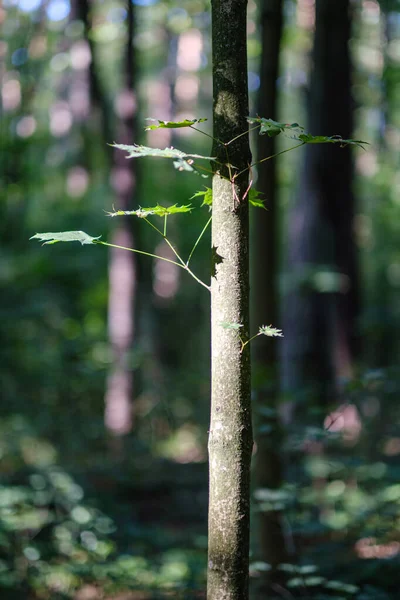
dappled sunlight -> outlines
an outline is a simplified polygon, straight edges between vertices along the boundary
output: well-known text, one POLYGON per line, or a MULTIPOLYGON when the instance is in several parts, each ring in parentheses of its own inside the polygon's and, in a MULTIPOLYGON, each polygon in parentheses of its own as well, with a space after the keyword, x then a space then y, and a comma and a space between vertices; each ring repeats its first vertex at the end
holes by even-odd
POLYGON ((180 69, 184 71, 197 71, 200 69, 202 62, 202 55, 203 43, 202 34, 198 29, 193 29, 183 33, 179 36, 177 60, 177 64, 180 69))
POLYGON ((69 196, 73 198, 79 198, 85 194, 87 190, 90 183, 89 173, 86 169, 81 166, 76 166, 69 169, 67 174, 66 183, 66 189, 69 196))
POLYGON ((78 71, 82 70, 86 70, 90 65, 92 61, 91 53, 90 48, 88 42, 84 40, 81 40, 74 43, 69 50, 71 68, 78 71))
POLYGON ((75 80, 71 86, 69 93, 69 105, 72 113, 76 119, 82 120, 88 117, 90 113, 90 106, 89 87, 88 82, 75 80))
POLYGON ((114 108, 115 112, 121 119, 125 119, 130 118, 136 113, 137 107, 137 103, 135 95, 130 89, 125 89, 116 95, 114 102, 114 108))
POLYGON ((107 379, 107 389, 105 397, 105 425, 108 430, 116 435, 125 435, 132 429, 132 403, 131 399, 132 391, 132 376, 130 372, 125 369, 117 368, 110 373, 107 379))
POLYGON ((396 456, 400 454, 400 437, 389 437, 384 443, 383 451, 385 455, 391 457, 396 456))
POLYGON ((112 187, 116 194, 124 194, 131 190, 134 181, 134 177, 131 169, 127 166, 115 166, 111 169, 110 178, 110 182, 112 187))
POLYGON ((51 133, 56 137, 61 137, 67 134, 70 130, 72 126, 73 122, 73 118, 71 113, 69 103, 59 101, 54 104, 53 105, 50 110, 50 124, 49 124, 51 133))
MULTIPOLYGON (((161 259, 155 259, 154 268, 153 291, 160 299, 170 299, 174 297, 178 291, 180 280, 179 269, 176 265, 161 259)), ((161 257, 171 260, 176 260, 176 257, 168 245, 164 241, 155 248, 155 254, 161 257)))
POLYGON ((360 435, 362 428, 362 424, 358 410, 354 405, 351 404, 347 405, 343 405, 326 417, 324 421, 324 427, 331 432, 338 433, 342 435, 344 441, 350 443, 356 443, 360 435))
POLYGON ((191 74, 186 74, 182 75, 179 75, 176 81, 175 86, 175 94, 178 101, 182 103, 189 103, 194 102, 197 98, 199 91, 200 82, 199 77, 191 74))
POLYGON ((358 557, 362 559, 386 559, 393 558, 400 554, 400 542, 395 541, 384 543, 378 543, 376 538, 370 537, 368 538, 363 538, 357 541, 355 545, 355 551, 358 557))
POLYGON ((360 174, 366 177, 371 178, 377 174, 379 169, 377 153, 373 150, 369 150, 365 152, 358 154, 356 158, 356 167, 360 174))
POLYGON ((39 59, 44 56, 47 50, 48 44, 46 36, 42 35, 35 35, 31 40, 29 44, 28 51, 30 58, 35 59, 39 59))
POLYGON ((5 111, 12 111, 16 109, 20 106, 21 102, 21 86, 19 80, 15 77, 13 72, 9 72, 3 76, 3 81, 1 89, 1 94, 2 106, 5 111))
POLYGON ((28 115, 21 118, 18 122, 16 127, 16 131, 17 135, 23 138, 27 138, 31 136, 35 133, 37 125, 36 119, 32 115, 28 115))
POLYGON ((298 0, 297 13, 297 22, 298 26, 304 29, 308 30, 312 30, 315 25, 315 0, 298 0))

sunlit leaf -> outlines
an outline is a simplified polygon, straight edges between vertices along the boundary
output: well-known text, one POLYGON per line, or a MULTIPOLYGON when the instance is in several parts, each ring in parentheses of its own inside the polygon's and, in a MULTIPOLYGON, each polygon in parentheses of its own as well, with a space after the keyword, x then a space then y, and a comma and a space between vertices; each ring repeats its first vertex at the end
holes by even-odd
POLYGON ((101 236, 93 237, 82 231, 67 231, 69 232, 45 233, 37 233, 29 239, 37 239, 44 242, 44 244, 53 244, 59 242, 72 242, 77 241, 84 245, 91 244, 95 244, 96 242, 101 236))
POLYGON ((135 210, 127 211, 119 210, 111 212, 107 212, 107 215, 111 217, 122 216, 129 216, 134 215, 140 218, 145 218, 149 216, 154 215, 161 217, 165 217, 167 215, 181 213, 185 213, 190 212, 194 208, 190 205, 185 205, 179 206, 177 204, 167 207, 159 205, 154 206, 156 207, 144 208, 140 207, 139 209, 135 210))
POLYGON ((270 325, 271 326, 260 326, 259 330, 259 334, 264 335, 270 337, 283 337, 283 335, 282 330, 275 328, 270 325))
POLYGON ((259 133, 261 135, 267 135, 270 137, 274 137, 282 133, 286 134, 286 136, 304 143, 305 144, 324 144, 328 143, 333 144, 338 144, 342 147, 349 145, 354 145, 364 149, 364 145, 368 143, 360 140, 345 139, 338 135, 328 136, 324 136, 320 135, 314 136, 304 131, 304 128, 297 123, 286 123, 278 122, 272 119, 268 119, 260 117, 250 117, 247 119, 250 124, 257 124, 260 126, 259 133))
POLYGON ((156 119, 148 118, 147 121, 153 121, 158 123, 154 125, 150 125, 144 129, 147 131, 150 130, 154 130, 162 128, 178 128, 189 127, 195 124, 202 123, 208 120, 205 118, 189 120, 191 119, 185 119, 181 121, 176 122, 170 121, 165 121, 156 119))
MULTIPOLYGON (((188 154, 182 151, 172 147, 163 149, 147 147, 148 146, 136 145, 112 144, 112 147, 123 150, 128 153, 127 158, 150 157, 167 158, 173 160, 173 164, 176 169, 180 171, 186 171, 198 173, 198 171, 194 164, 194 159, 198 159, 210 161, 215 159, 212 157, 195 154, 188 154)), ((205 177, 208 176, 202 173, 200 173, 205 177)))
POLYGON ((238 331, 243 327, 243 325, 238 323, 225 322, 221 322, 220 325, 225 329, 229 329, 233 330, 238 331))
POLYGON ((267 210, 264 204, 264 200, 260 199, 261 193, 253 188, 251 188, 249 192, 249 202, 252 206, 262 208, 266 210, 267 210))
POLYGON ((212 189, 205 186, 205 190, 196 192, 190 199, 194 199, 198 197, 203 198, 203 202, 202 202, 201 206, 212 206, 212 189))
POLYGON ((340 136, 336 135, 332 136, 325 136, 317 135, 319 136, 314 136, 308 133, 301 133, 296 139, 303 142, 307 144, 338 144, 342 147, 349 145, 354 145, 360 147, 364 149, 363 145, 368 143, 360 140, 344 139, 340 136))
POLYGON ((291 124, 278 122, 272 119, 260 118, 261 117, 253 118, 248 117, 247 120, 250 124, 259 124, 260 126, 259 134, 262 135, 266 134, 270 137, 274 137, 286 131, 303 130, 305 129, 297 123, 293 123, 291 124))

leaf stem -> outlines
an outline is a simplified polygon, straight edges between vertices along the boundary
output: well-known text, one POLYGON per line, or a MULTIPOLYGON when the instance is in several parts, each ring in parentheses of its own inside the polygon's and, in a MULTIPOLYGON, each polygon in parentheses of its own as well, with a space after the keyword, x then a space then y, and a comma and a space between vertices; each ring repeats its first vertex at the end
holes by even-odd
POLYGON ((250 342, 261 334, 258 331, 258 333, 249 338, 247 341, 243 342, 242 338, 240 338, 241 344, 242 344, 241 349, 241 351, 242 353, 246 345, 250 343, 250 342))
POLYGON ((200 133, 201 133, 206 136, 210 139, 218 143, 220 143, 220 141, 219 140, 215 138, 211 135, 204 131, 195 127, 192 125, 190 125, 189 128, 200 133))
MULTIPOLYGON (((296 145, 289 148, 283 150, 272 155, 262 159, 252 164, 251 164, 249 168, 251 168, 266 161, 276 157, 290 151, 300 147, 306 145, 306 141, 296 145)), ((242 174, 248 170, 249 169, 245 169, 238 173, 237 177, 238 177, 242 174)))
POLYGON ((256 125, 255 127, 248 129, 244 132, 231 139, 230 141, 224 144, 224 146, 228 146, 229 145, 241 137, 250 133, 255 130, 259 129, 260 127, 260 125, 256 125))
MULTIPOLYGON (((211 292, 211 287, 209 286, 196 276, 182 260, 177 254, 177 257, 182 261, 181 263, 164 257, 136 249, 118 245, 98 240, 99 241, 93 241, 93 244, 100 244, 106 246, 129 251, 147 256, 167 262, 176 266, 183 269, 189 273, 193 279, 194 279, 201 285, 211 292)), ((173 249, 172 244, 171 247, 173 249)))
POLYGON ((150 225, 151 227, 157 231, 168 245, 177 258, 180 262, 180 265, 185 265, 185 263, 173 245, 166 236, 167 220, 167 215, 168 217, 167 213, 164 217, 164 233, 160 230, 150 221, 146 218, 144 218, 144 221, 150 225))
POLYGON ((195 250, 201 239, 208 227, 211 222, 212 218, 211 215, 210 217, 200 234, 197 239, 192 249, 186 262, 186 266, 188 266, 192 256, 195 250))
POLYGON ((154 258, 162 260, 170 263, 182 268, 185 268, 185 266, 173 260, 157 255, 140 250, 123 246, 118 245, 98 240, 92 243, 95 244, 99 244, 115 248, 129 251, 148 256, 154 258))

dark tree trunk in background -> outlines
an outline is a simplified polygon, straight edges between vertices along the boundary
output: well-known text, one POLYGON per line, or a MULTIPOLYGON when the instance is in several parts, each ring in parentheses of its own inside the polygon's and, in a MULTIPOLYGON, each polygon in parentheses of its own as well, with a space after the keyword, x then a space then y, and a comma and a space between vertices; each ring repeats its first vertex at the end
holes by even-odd
MULTIPOLYGON (((300 400, 298 393, 304 393, 308 404, 312 395, 320 406, 332 397, 335 372, 347 375, 351 373, 351 363, 357 348, 356 322, 359 306, 356 255, 353 233, 354 199, 351 188, 353 171, 350 147, 340 149, 332 145, 307 145, 304 164, 297 202, 290 215, 288 249, 288 287, 284 318, 284 378, 287 390, 296 395, 295 400, 300 400)), ((316 28, 313 53, 313 64, 310 87, 308 128, 312 134, 352 136, 351 70, 348 44, 351 31, 350 0, 316 0, 316 28)), ((290 421, 293 412, 289 407, 284 416, 290 421)))
MULTIPOLYGON (((105 396, 105 426, 114 435, 122 435, 128 433, 132 426, 133 376, 131 361, 131 353, 133 340, 136 335, 135 326, 135 310, 137 275, 137 259, 134 254, 118 248, 111 248, 109 256, 109 288, 108 321, 109 338, 113 353, 113 362, 107 381, 105 396)), ((122 87, 115 103, 115 110, 117 114, 116 139, 123 144, 133 144, 135 140, 135 129, 136 97, 134 91, 135 68, 133 39, 134 33, 134 3, 129 0, 127 10, 127 34, 122 87)), ((135 186, 134 161, 127 161, 121 152, 114 150, 111 183, 115 193, 116 200, 115 209, 126 210, 132 209, 135 186)), ((133 220, 125 219, 119 220, 112 233, 111 243, 127 247, 135 247, 133 220)))
MULTIPOLYGON (((253 209, 251 213, 251 257, 252 331, 256 331, 261 324, 272 324, 279 327, 277 273, 278 265, 277 248, 278 222, 276 160, 271 160, 261 164, 258 170, 257 189, 263 194, 268 211, 253 209)), ((260 338, 252 347, 253 365, 253 386, 256 390, 256 422, 255 437, 257 448, 255 459, 255 484, 258 489, 279 489, 282 484, 282 462, 280 456, 280 430, 276 414, 277 384, 278 342, 267 338, 260 338)), ((282 0, 265 0, 261 6, 261 36, 262 48, 260 72, 260 86, 257 112, 261 116, 277 120, 277 82, 279 71, 279 58, 282 29, 282 0)), ((258 538, 260 558, 272 566, 272 570, 266 574, 269 581, 273 581, 276 575, 276 567, 287 560, 282 524, 282 515, 279 511, 257 512, 255 534, 258 538)), ((257 158, 269 157, 276 153, 275 139, 264 135, 258 137, 257 158)))
MULTIPOLYGON (((90 51, 91 59, 88 68, 88 72, 82 73, 87 79, 88 92, 89 98, 89 111, 82 115, 83 120, 88 120, 88 124, 93 125, 93 117, 99 120, 101 130, 103 134, 104 140, 108 143, 112 136, 112 124, 109 116, 112 111, 112 107, 108 104, 106 95, 102 88, 98 74, 98 67, 95 52, 95 46, 91 34, 92 11, 94 7, 94 3, 89 0, 74 0, 71 5, 71 12, 70 16, 71 20, 78 19, 82 21, 84 25, 84 37, 90 51)), ((91 141, 86 134, 85 145, 85 151, 90 153, 90 145, 91 141)), ((81 86, 83 82, 77 81, 77 74, 74 75, 73 85, 77 84, 81 86)), ((79 91, 82 93, 82 86, 79 91)))
MULTIPOLYGON (((118 248, 111 248, 109 254, 108 332, 113 358, 106 384, 105 399, 105 426, 114 435, 123 435, 130 431, 132 423, 133 376, 130 356, 135 332, 135 312, 137 272, 137 259, 134 254, 118 248)), ((99 65, 96 59, 96 50, 90 34, 92 14, 89 9, 94 8, 88 0, 79 0, 75 5, 76 15, 84 21, 86 38, 90 47, 92 59, 89 72, 91 105, 98 108, 106 144, 117 140, 119 143, 133 144, 135 136, 135 124, 136 100, 134 92, 135 67, 133 42, 134 28, 134 6, 132 2, 127 2, 127 27, 125 53, 122 62, 122 82, 121 89, 111 97, 115 106, 111 105, 99 80, 99 65)), ((110 154, 111 170, 110 182, 115 196, 110 199, 110 207, 126 211, 132 207, 135 188, 135 162, 125 160, 121 152, 115 150, 110 154)), ((133 229, 133 220, 120 219, 112 231, 111 244, 134 248, 133 229)))
POLYGON ((243 352, 237 331, 222 328, 221 323, 241 323, 241 336, 247 338, 249 331, 249 276, 248 255, 249 243, 248 200, 245 196, 248 186, 248 169, 251 159, 248 135, 241 135, 249 129, 246 120, 248 111, 246 29, 246 16, 247 0, 212 0, 213 93, 214 144, 212 154, 218 162, 214 163, 212 221, 213 266, 211 283, 212 341, 212 392, 209 449, 210 488, 209 497, 208 600, 247 600, 248 594, 250 491, 250 463, 253 443, 252 437, 250 385, 250 358, 248 345, 243 352), (229 180, 228 161, 238 176, 233 184, 229 180), (227 143, 237 137, 236 141, 226 147, 215 140, 227 143))

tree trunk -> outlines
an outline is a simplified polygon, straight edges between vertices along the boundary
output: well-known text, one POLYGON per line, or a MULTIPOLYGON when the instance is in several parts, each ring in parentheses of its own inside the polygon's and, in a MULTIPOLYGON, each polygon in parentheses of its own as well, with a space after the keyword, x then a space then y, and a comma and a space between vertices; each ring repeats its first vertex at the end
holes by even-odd
MULTIPOLYGON (((137 275, 136 270, 136 256, 119 248, 110 248, 109 261, 109 289, 108 322, 109 338, 113 353, 113 362, 107 381, 105 396, 105 424, 108 430, 115 435, 123 435, 129 433, 132 425, 133 375, 129 359, 135 333, 135 307, 137 275)), ((127 12, 127 32, 122 91, 121 89, 116 107, 118 117, 116 138, 123 144, 132 144, 135 137, 134 115, 136 111, 134 89, 135 68, 133 39, 134 33, 134 5, 130 0, 127 12)), ((127 162, 121 152, 115 149, 113 153, 112 183, 116 197, 116 209, 127 210, 132 209, 132 198, 135 188, 134 161, 127 162)), ((135 247, 133 238, 132 221, 128 218, 119 221, 112 234, 112 244, 128 247, 135 247)))
POLYGON ((236 330, 222 328, 221 323, 237 323, 242 325, 240 332, 242 338, 248 338, 249 320, 249 297, 248 256, 249 240, 247 187, 248 183, 248 169, 251 159, 248 138, 246 117, 248 113, 246 32, 246 16, 247 0, 212 0, 213 81, 214 157, 213 193, 211 310, 212 314, 212 384, 211 421, 209 437, 209 460, 210 476, 209 511, 208 600, 247 600, 248 594, 250 479, 250 463, 253 443, 252 436, 250 385, 250 362, 249 345, 241 352, 241 343, 236 330), (231 182, 230 168, 238 176, 231 182), (226 147, 236 136, 241 136, 226 147))
MULTIPOLYGON (((270 160, 260 166, 257 181, 257 190, 263 194, 268 211, 256 209, 252 211, 251 226, 251 236, 252 244, 251 255, 252 331, 256 331, 262 323, 278 326, 277 251, 278 208, 277 201, 276 160, 270 160)), ((277 367, 278 359, 276 342, 268 338, 261 338, 254 344, 253 353, 255 370, 253 389, 256 388, 256 425, 255 436, 257 447, 255 458, 255 481, 257 488, 277 489, 281 487, 283 479, 280 451, 281 442, 280 429, 276 413, 278 386, 277 367), (264 425, 272 427, 271 431, 263 432, 264 425)), ((261 11, 261 36, 262 46, 258 103, 258 115, 277 120, 277 82, 279 70, 279 56, 282 27, 282 0, 265 0, 261 11)), ((281 563, 288 562, 282 524, 282 515, 280 511, 257 512, 256 530, 259 541, 259 554, 261 559, 271 565, 272 571, 267 572, 265 579, 271 582, 276 578, 276 567, 281 563)), ((258 159, 276 154, 275 138, 264 135, 258 137, 258 159)))
MULTIPOLYGON (((293 394, 294 403, 286 412, 286 420, 294 420, 293 407, 300 409, 303 400, 308 403, 301 408, 302 415, 311 398, 324 407, 332 396, 338 363, 348 374, 356 347, 355 323, 359 304, 357 278, 356 253, 353 232, 354 200, 351 187, 353 171, 350 147, 339 149, 332 145, 321 145, 307 145, 305 152, 304 169, 297 203, 290 216, 288 254, 290 288, 285 306, 284 375, 287 390, 293 394)), ((313 68, 310 87, 309 128, 312 134, 352 136, 352 110, 349 49, 350 27, 350 0, 316 0, 316 29, 313 54, 313 68)))

